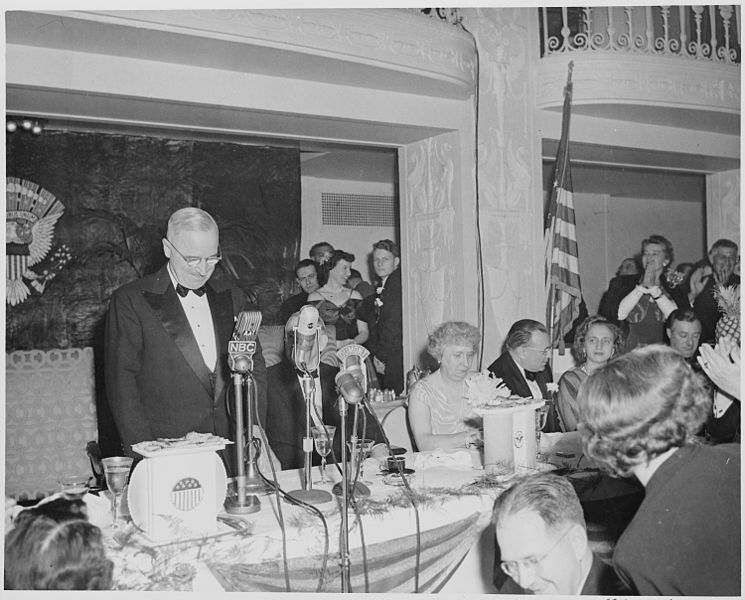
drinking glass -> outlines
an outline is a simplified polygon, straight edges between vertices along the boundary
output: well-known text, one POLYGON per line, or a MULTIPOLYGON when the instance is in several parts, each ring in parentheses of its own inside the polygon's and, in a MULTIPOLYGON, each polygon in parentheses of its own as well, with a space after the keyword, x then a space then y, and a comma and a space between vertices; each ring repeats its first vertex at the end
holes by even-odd
POLYGON ((62 479, 58 482, 61 493, 71 499, 80 499, 88 492, 90 476, 70 476, 62 479))
POLYGON ((320 483, 325 484, 330 482, 326 477, 326 456, 330 453, 336 429, 336 426, 327 425, 322 426, 324 427, 312 426, 311 431, 314 442, 315 448, 322 460, 321 467, 321 480, 314 483, 320 483))
POLYGON ((536 430, 536 459, 540 461, 544 458, 540 450, 540 446, 542 431, 546 424, 549 410, 549 406, 545 405, 536 410, 536 418, 535 422, 536 430))
POLYGON ((133 459, 129 457, 116 456, 102 459, 102 463, 107 486, 113 497, 113 526, 116 530, 118 526, 118 516, 119 500, 128 482, 133 459))

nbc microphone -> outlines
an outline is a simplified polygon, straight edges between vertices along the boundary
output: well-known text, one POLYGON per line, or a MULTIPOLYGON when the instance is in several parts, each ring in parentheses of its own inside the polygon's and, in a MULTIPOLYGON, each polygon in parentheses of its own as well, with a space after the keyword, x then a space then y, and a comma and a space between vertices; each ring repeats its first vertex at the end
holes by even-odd
POLYGON ((336 375, 335 380, 336 386, 346 402, 350 404, 358 404, 364 399, 364 392, 353 374, 350 370, 342 370, 336 375))
POLYGON ((317 308, 312 305, 304 305, 300 310, 297 327, 295 329, 295 341, 293 353, 293 361, 297 369, 303 372, 308 372, 317 369, 320 361, 320 351, 318 343, 319 321, 319 314, 317 308))
POLYGON ((237 318, 232 338, 228 343, 228 363, 232 372, 237 373, 246 374, 252 371, 254 367, 253 360, 253 356, 256 350, 256 345, 257 333, 262 319, 262 315, 260 311, 242 311, 237 318))

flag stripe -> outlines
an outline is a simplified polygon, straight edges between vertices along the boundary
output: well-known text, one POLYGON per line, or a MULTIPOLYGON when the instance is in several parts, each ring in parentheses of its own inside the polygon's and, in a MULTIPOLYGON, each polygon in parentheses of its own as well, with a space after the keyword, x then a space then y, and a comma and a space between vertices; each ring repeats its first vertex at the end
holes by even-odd
POLYGON ((579 315, 579 309, 582 298, 579 269, 578 247, 576 239, 575 214, 573 203, 571 169, 568 144, 572 88, 571 67, 565 92, 562 119, 562 132, 557 155, 554 180, 547 216, 545 231, 545 250, 547 297, 546 314, 552 346, 557 347, 563 352, 563 338, 571 329, 574 321, 579 315))

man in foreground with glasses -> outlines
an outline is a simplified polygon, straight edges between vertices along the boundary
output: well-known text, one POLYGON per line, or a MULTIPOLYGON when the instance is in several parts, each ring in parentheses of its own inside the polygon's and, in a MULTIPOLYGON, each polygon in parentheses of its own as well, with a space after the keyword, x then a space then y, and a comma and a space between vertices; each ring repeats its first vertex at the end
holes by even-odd
MULTIPOLYGON (((175 211, 169 219, 163 250, 168 262, 159 271, 123 286, 112 295, 106 326, 105 353, 105 373, 108 402, 123 444, 123 453, 138 458, 130 446, 141 441, 180 437, 192 431, 234 439, 234 426, 229 420, 226 405, 226 392, 231 383, 226 349, 234 328, 234 317, 243 307, 244 300, 236 288, 208 284, 221 257, 218 227, 212 216, 198 208, 188 207, 175 211)), ((266 413, 266 369, 259 341, 253 356, 257 406, 264 407, 262 421, 266 413)), ((228 474, 234 471, 234 461, 226 456, 228 474)))
POLYGON ((540 474, 522 479, 497 498, 494 507, 494 518, 497 540, 501 553, 500 567, 510 578, 499 591, 503 594, 581 595, 614 595, 624 593, 613 568, 594 555, 590 549, 582 507, 573 486, 565 478, 551 474, 540 474))

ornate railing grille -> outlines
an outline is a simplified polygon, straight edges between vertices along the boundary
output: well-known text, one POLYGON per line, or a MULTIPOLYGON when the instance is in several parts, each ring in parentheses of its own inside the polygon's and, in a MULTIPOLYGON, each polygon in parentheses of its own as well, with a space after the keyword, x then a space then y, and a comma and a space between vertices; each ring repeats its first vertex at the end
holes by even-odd
POLYGON ((560 53, 582 51, 601 51, 673 56, 724 63, 740 63, 741 48, 740 33, 740 5, 700 5, 696 6, 665 6, 559 7, 539 8, 541 31, 541 56, 547 56, 560 53))

